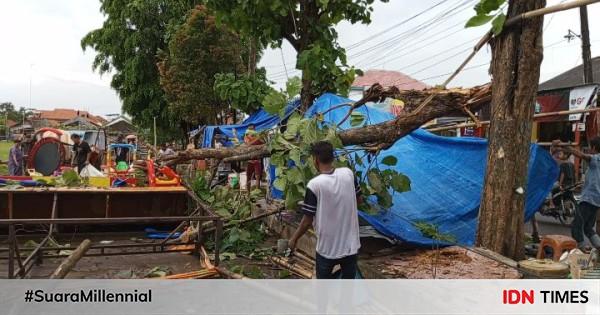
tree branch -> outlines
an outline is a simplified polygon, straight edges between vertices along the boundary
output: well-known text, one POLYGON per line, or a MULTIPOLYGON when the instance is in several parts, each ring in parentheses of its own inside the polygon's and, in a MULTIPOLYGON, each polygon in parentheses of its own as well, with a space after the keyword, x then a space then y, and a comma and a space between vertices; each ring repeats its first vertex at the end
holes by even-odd
MULTIPOLYGON (((403 101, 406 109, 410 110, 416 108, 426 99, 431 97, 430 103, 422 108, 417 112, 408 111, 391 120, 378 124, 345 130, 339 133, 342 143, 347 146, 368 144, 375 147, 385 148, 426 123, 436 118, 456 114, 464 115, 465 108, 475 112, 490 100, 491 94, 490 84, 467 89, 450 89, 446 90, 432 89, 421 91, 411 90, 394 92, 394 97, 403 101)), ((173 164, 187 160, 211 158, 222 159, 226 161, 241 161, 271 156, 267 145, 259 145, 251 146, 241 145, 233 148, 210 148, 182 151, 167 159, 163 160, 169 164, 173 164)), ((356 103, 365 104, 364 99, 356 103)), ((369 98, 375 98, 375 95, 368 95, 369 98)))

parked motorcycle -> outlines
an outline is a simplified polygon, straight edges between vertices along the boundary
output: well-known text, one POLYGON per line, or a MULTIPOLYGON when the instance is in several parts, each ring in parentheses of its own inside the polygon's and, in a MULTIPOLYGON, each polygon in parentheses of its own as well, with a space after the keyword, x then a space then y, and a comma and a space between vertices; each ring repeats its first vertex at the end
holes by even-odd
POLYGON ((577 201, 575 196, 575 192, 583 183, 577 183, 553 194, 547 198, 539 210, 540 215, 552 217, 559 220, 562 225, 567 226, 571 223, 575 213, 577 205, 577 201), (552 206, 552 201, 554 201, 554 206, 552 206))

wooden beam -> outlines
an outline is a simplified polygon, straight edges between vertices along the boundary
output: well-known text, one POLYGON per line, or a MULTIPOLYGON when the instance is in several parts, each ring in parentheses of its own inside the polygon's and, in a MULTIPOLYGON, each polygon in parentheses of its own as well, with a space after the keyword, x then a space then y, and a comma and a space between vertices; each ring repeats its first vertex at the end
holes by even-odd
POLYGON ((64 279, 65 277, 85 254, 91 246, 91 242, 89 239, 85 239, 77 248, 77 249, 72 252, 59 266, 53 273, 50 277, 50 279, 64 279))
MULTIPOLYGON (((600 111, 600 107, 592 108, 576 110, 571 110, 552 112, 536 114, 534 116, 534 122, 536 119, 557 116, 561 116, 574 114, 595 112, 600 111)), ((439 131, 452 130, 458 128, 473 127, 477 127, 478 125, 477 123, 460 123, 462 124, 457 124, 449 126, 426 128, 425 129, 431 132, 439 131)), ((487 125, 491 122, 487 121, 480 121, 479 125, 487 125)))

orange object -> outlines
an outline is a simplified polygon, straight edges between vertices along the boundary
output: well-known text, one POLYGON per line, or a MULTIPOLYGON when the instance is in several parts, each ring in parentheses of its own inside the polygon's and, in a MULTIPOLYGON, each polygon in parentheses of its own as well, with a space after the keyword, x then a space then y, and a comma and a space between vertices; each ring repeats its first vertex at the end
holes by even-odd
POLYGON ((161 186, 165 187, 166 186, 180 186, 181 181, 180 177, 172 169, 167 166, 160 167, 157 171, 154 167, 154 162, 151 160, 147 160, 146 162, 149 184, 149 186, 154 187, 161 186), (167 179, 158 178, 160 174, 164 175, 167 179))
POLYGON ((202 170, 203 171, 207 169, 207 164, 206 160, 202 159, 203 160, 198 160, 197 163, 197 168, 198 170, 202 170))
POLYGON ((577 242, 572 238, 567 236, 561 235, 545 235, 541 240, 537 255, 537 259, 544 259, 545 248, 548 247, 552 248, 553 252, 553 260, 558 261, 563 253, 563 252, 571 250, 577 248, 577 242))

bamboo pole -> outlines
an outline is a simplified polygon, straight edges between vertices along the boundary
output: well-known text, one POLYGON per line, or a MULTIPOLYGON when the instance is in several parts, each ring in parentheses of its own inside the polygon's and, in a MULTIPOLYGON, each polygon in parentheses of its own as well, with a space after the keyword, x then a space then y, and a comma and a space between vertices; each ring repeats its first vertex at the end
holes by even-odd
POLYGON ((232 272, 229 270, 223 267, 215 267, 215 270, 220 274, 225 277, 229 279, 251 279, 240 274, 232 272))
MULTIPOLYGON (((512 26, 523 20, 544 15, 567 10, 578 7, 600 2, 600 0, 578 0, 570 2, 556 5, 524 13, 505 21, 504 28, 512 26)), ((473 58, 483 46, 489 42, 493 37, 493 33, 491 30, 482 37, 474 47, 472 52, 467 57, 459 66, 441 85, 441 89, 446 89, 448 84, 456 77, 473 58)), ((420 112, 420 110, 430 103, 433 98, 433 93, 419 105, 411 114, 416 114, 420 112)))
POLYGON ((307 279, 311 279, 313 275, 312 271, 306 270, 294 264, 291 264, 279 257, 275 256, 270 256, 269 259, 274 263, 281 266, 302 277, 307 279))
POLYGON ((67 274, 69 273, 76 264, 85 254, 91 245, 91 241, 89 239, 85 239, 77 248, 72 254, 63 261, 50 277, 50 279, 64 279, 67 274))
MULTIPOLYGON (((561 116, 573 114, 586 113, 600 111, 600 107, 595 107, 597 108, 592 108, 575 110, 571 110, 552 112, 536 114, 532 117, 536 120, 536 118, 543 118, 557 116, 561 116)), ((451 126, 447 126, 430 128, 424 128, 431 132, 439 131, 452 130, 458 128, 473 127, 477 126, 477 123, 463 123, 457 124, 451 126)), ((491 121, 480 121, 479 125, 488 125, 491 121)))

